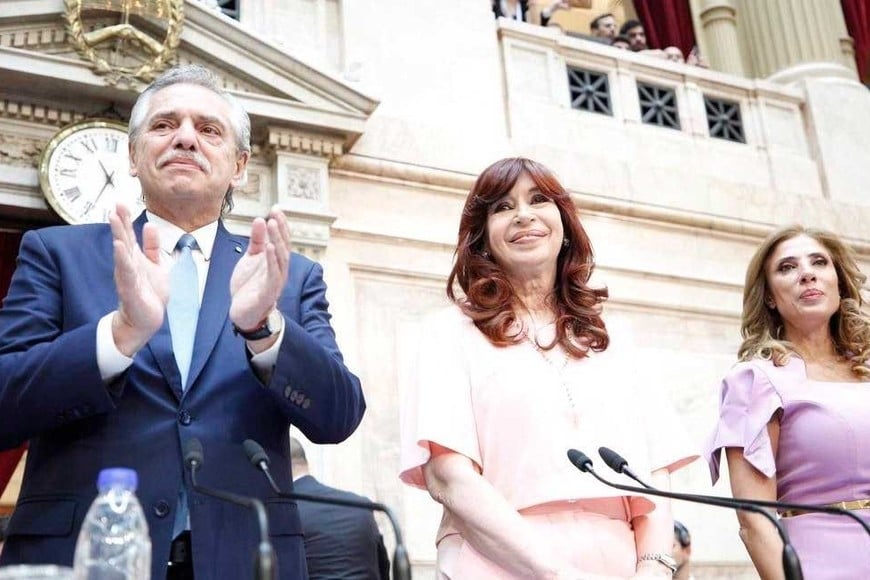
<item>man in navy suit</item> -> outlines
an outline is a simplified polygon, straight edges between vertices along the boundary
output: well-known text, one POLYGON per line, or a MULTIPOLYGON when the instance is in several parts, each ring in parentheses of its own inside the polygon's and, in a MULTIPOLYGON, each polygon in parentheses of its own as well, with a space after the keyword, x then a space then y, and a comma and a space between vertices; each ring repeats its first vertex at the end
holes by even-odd
MULTIPOLYGON (((310 580, 390 580, 390 563, 384 543, 372 512, 365 509, 299 500, 298 505, 305 541, 306 556, 310 580)), ((291 462, 294 492, 330 499, 370 502, 368 498, 325 485, 310 475, 305 451, 297 439, 291 437, 291 462)))
MULTIPOLYGON (((100 468, 129 466, 139 473, 138 495, 147 516, 153 547, 153 579, 195 577, 199 580, 250 578, 258 533, 255 516, 246 509, 193 492, 181 455, 191 437, 202 441, 205 459, 197 477, 199 484, 261 499, 265 503, 281 579, 306 579, 303 543, 296 503, 275 497, 261 474, 249 464, 241 444, 247 437, 261 443, 276 464, 289 464, 289 427, 291 423, 318 444, 345 440, 359 425, 365 406, 358 379, 345 367, 331 328, 321 266, 291 251, 290 231, 284 214, 277 208, 252 223, 250 239, 228 233, 219 218, 231 205, 231 192, 243 179, 250 154, 250 119, 207 69, 191 65, 167 71, 141 94, 130 116, 130 172, 140 180, 147 210, 136 220, 120 205, 108 224, 58 227, 28 232, 23 238, 16 271, 0 317, 0 450, 30 441, 23 483, 0 563, 53 563, 71 566, 78 530, 96 492, 95 481, 100 468), (194 285, 193 326, 172 326, 172 303, 189 296, 194 285), (179 294, 175 274, 183 262, 196 273, 179 294), (175 329, 188 327, 192 352, 183 357, 184 332, 175 329), (175 246, 184 233, 196 240, 183 249, 175 246)), ((290 470, 274 470, 280 487, 290 489, 290 470)))

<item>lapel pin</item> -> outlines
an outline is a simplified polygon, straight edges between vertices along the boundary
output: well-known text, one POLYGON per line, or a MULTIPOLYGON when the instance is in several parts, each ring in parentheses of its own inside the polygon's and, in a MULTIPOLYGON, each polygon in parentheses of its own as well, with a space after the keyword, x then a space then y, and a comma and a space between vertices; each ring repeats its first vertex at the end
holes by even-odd
POLYGON ((242 253, 242 249, 241 246, 237 245, 235 247, 235 252, 238 253, 242 253))

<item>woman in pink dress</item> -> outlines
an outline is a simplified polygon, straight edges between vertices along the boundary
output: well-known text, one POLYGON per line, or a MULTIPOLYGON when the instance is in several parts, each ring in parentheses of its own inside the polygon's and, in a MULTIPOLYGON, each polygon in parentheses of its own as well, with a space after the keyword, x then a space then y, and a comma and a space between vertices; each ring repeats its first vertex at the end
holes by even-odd
POLYGON ((588 285, 594 265, 592 249, 569 195, 546 168, 528 159, 512 158, 494 163, 479 176, 465 204, 460 224, 456 263, 449 277, 447 293, 455 305, 432 316, 423 325, 417 384, 405 394, 402 409, 402 480, 426 490, 443 506, 443 518, 437 537, 439 578, 457 580, 532 578, 670 578, 672 521, 668 504, 612 490, 573 468, 565 456, 570 447, 592 451, 603 445, 623 452, 636 471, 662 489, 669 487, 669 473, 692 460, 671 407, 644 387, 636 365, 613 362, 604 353, 610 340, 600 313, 608 291, 588 285))
MULTIPOLYGON (((865 281, 849 248, 831 232, 792 226, 777 230, 764 241, 751 260, 745 281, 740 361, 723 380, 720 402, 720 420, 708 446, 713 482, 718 478, 721 448, 725 450, 733 496, 805 504, 834 505, 852 510, 870 523, 870 323, 860 291, 865 281)), ((836 515, 786 512, 780 515, 808 580, 825 580, 870 578, 870 539, 856 521, 836 515)), ((738 512, 740 535, 761 578, 782 579, 782 544, 775 529, 760 515, 738 512)))

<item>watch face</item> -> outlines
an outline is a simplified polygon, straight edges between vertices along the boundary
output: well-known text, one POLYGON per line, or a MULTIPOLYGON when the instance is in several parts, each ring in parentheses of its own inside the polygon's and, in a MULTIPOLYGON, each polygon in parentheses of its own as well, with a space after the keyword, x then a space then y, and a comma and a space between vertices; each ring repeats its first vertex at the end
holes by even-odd
POLYGON ((126 126, 113 121, 87 121, 65 128, 50 141, 42 157, 40 165, 40 182, 47 201, 64 220, 71 224, 106 222, 109 214, 120 200, 129 208, 135 217, 144 208, 139 181, 129 174, 128 141, 126 126))

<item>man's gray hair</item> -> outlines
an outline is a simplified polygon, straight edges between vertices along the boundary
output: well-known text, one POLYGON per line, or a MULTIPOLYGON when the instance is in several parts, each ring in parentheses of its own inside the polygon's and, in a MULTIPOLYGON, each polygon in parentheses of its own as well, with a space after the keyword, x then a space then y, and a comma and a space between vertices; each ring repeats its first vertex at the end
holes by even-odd
MULTIPOLYGON (((141 133, 143 124, 149 109, 151 97, 159 91, 175 84, 190 84, 206 88, 225 100, 231 106, 231 123, 235 138, 236 146, 239 153, 251 153, 251 124, 249 115, 235 97, 224 90, 218 77, 204 66, 197 64, 188 64, 171 68, 162 74, 149 85, 138 97, 132 109, 128 129, 128 135, 131 146, 135 144, 141 133)), ((222 213, 228 213, 233 207, 232 195, 233 189, 231 185, 225 196, 222 213)))

